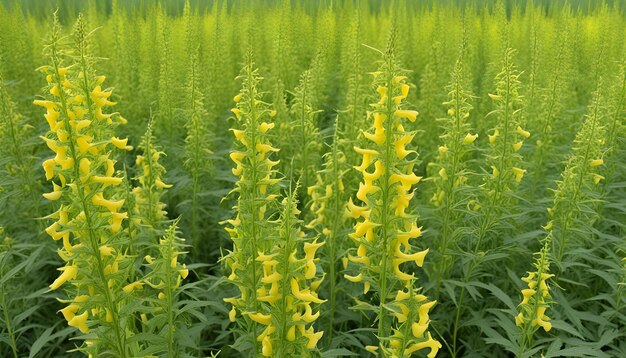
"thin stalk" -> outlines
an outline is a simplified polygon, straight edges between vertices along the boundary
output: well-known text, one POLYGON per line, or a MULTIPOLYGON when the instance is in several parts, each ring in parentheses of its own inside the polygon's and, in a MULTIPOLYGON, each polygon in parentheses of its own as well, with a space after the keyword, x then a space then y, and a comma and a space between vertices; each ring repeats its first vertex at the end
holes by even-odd
POLYGON ((305 73, 302 90, 301 109, 301 144, 303 145, 302 160, 302 170, 303 186, 306 191, 309 186, 308 169, 308 139, 306 127, 307 125, 307 116, 306 109, 307 91, 309 82, 309 78, 308 73, 305 73))
MULTIPOLYGON (((191 228, 192 244, 197 245, 198 236, 197 223, 197 198, 199 187, 199 175, 197 166, 200 162, 200 153, 199 138, 195 138, 194 143, 194 161, 192 171, 192 200, 191 223, 191 228)), ((195 56, 192 57, 191 76, 191 118, 194 129, 195 136, 198 136, 199 128, 198 118, 196 118, 196 60, 195 56)))
MULTIPOLYGON (((380 291, 380 298, 378 314, 378 331, 379 345, 383 350, 381 338, 387 337, 390 333, 385 324, 385 317, 388 316, 384 313, 387 296, 387 281, 389 252, 388 247, 388 233, 387 229, 389 224, 389 177, 391 168, 390 161, 392 157, 395 153, 392 153, 390 144, 393 132, 393 114, 392 107, 393 105, 392 96, 389 95, 387 99, 387 113, 386 134, 384 158, 387 165, 382 176, 383 179, 381 187, 382 193, 381 213, 382 217, 382 231, 381 235, 383 240, 382 247, 384 254, 382 260, 380 291)), ((387 82, 390 87, 388 93, 393 93, 391 87, 393 80, 393 75, 390 71, 387 82)), ((388 66, 389 72, 392 67, 392 57, 388 55, 388 66)))
MULTIPOLYGON (((251 183, 255 186, 250 190, 251 200, 251 215, 252 219, 251 226, 251 238, 252 254, 256 255, 258 251, 257 246, 257 216, 258 214, 256 205, 257 203, 257 189, 256 185, 258 180, 256 153, 253 152, 251 171, 251 183)), ((256 106, 254 102, 256 97, 255 86, 253 86, 255 80, 253 75, 252 62, 249 60, 247 64, 247 69, 248 83, 250 87, 250 122, 252 145, 255 145, 256 141, 257 119, 255 110, 256 106)), ((253 258, 252 263, 253 289, 251 291, 251 296, 254 303, 254 309, 257 313, 259 309, 259 303, 257 299, 257 290, 258 282, 256 260, 253 258)), ((253 346, 255 355, 258 351, 258 343, 255 336, 257 331, 257 325, 256 321, 252 320, 253 346)))
MULTIPOLYGON (((334 332, 334 320, 336 300, 336 291, 335 287, 336 283, 336 267, 335 267, 337 260, 335 241, 337 237, 337 231, 340 227, 339 223, 341 215, 333 215, 333 224, 330 237, 328 238, 327 242, 329 253, 329 259, 330 263, 329 268, 329 278, 330 282, 329 286, 329 303, 330 307, 329 312, 329 324, 327 332, 329 344, 331 346, 334 332)), ((337 214, 340 213, 341 207, 341 203, 339 199, 339 178, 337 148, 337 138, 335 138, 333 145, 333 149, 332 153, 333 157, 333 178, 335 178, 333 185, 333 192, 336 193, 334 200, 334 209, 333 213, 337 214)))
MULTIPOLYGON (((292 203, 291 201, 293 197, 290 189, 290 194, 285 211, 284 220, 283 224, 286 229, 285 236, 285 244, 283 252, 283 259, 285 263, 285 269, 282 276, 286 283, 290 272, 290 262, 289 257, 292 251, 291 248, 291 236, 292 234, 291 229, 292 203)), ((280 323, 282 324, 281 331, 282 336, 280 340, 281 348, 279 351, 279 356, 281 355, 286 356, 285 342, 287 341, 287 298, 289 295, 289 291, 287 285, 283 283, 282 288, 281 311, 280 323)))
MULTIPOLYGON (((583 182, 587 174, 587 170, 590 159, 591 144, 595 137, 596 125, 598 121, 599 104, 598 106, 599 97, 594 106, 593 118, 591 116, 592 121, 591 134, 586 138, 587 142, 585 150, 583 165, 583 170, 579 177, 575 190, 572 196, 572 202, 577 204, 577 200, 582 190, 583 182)), ((569 223, 573 212, 569 211, 564 219, 563 226, 559 236, 559 248, 557 258, 560 263, 564 253, 564 246, 565 246, 569 223)))
MULTIPOLYGON (((494 193, 488 206, 486 214, 481 221, 476 244, 473 251, 474 257, 471 261, 463 282, 467 283, 472 276, 473 270, 479 266, 480 262, 476 255, 479 251, 482 242, 492 224, 492 219, 491 217, 494 212, 493 208, 500 198, 502 188, 501 188, 503 173, 500 173, 497 178, 494 193)), ((500 159, 500 170, 504 172, 504 166, 509 145, 507 141, 509 130, 509 120, 510 92, 511 85, 510 81, 511 77, 507 73, 506 80, 506 89, 503 134, 504 141, 503 146, 503 152, 500 159)), ((453 330, 452 354, 455 358, 457 354, 457 337, 460 317, 463 309, 462 304, 466 291, 465 284, 462 288, 455 314, 455 320, 453 330)), ((508 59, 505 58, 505 67, 508 68, 508 59)))
POLYGON ((443 224, 441 257, 439 262, 439 266, 437 270, 436 285, 436 292, 435 294, 436 300, 439 300, 441 283, 445 268, 445 257, 448 245, 449 227, 450 229, 449 221, 451 220, 452 212, 451 206, 455 201, 454 183, 456 180, 456 174, 459 157, 459 150, 461 138, 461 116, 459 104, 460 102, 460 84, 457 80, 455 83, 455 134, 453 152, 454 153, 452 166, 451 175, 447 183, 447 192, 445 197, 444 222, 443 224))
POLYGON ((8 305, 6 301, 6 295, 4 290, 0 290, 0 306, 2 309, 4 316, 5 325, 7 329, 7 333, 9 337, 9 344, 12 350, 14 358, 18 358, 18 353, 17 346, 12 324, 9 315, 8 309, 8 305))
POLYGON ((173 238, 168 238, 167 259, 164 266, 166 273, 166 278, 167 300, 168 328, 167 335, 168 357, 175 357, 178 355, 174 347, 174 336, 175 332, 173 310, 173 298, 174 290, 172 290, 173 283, 172 278, 172 271, 170 265, 172 261, 173 257, 173 247, 172 242, 173 238))

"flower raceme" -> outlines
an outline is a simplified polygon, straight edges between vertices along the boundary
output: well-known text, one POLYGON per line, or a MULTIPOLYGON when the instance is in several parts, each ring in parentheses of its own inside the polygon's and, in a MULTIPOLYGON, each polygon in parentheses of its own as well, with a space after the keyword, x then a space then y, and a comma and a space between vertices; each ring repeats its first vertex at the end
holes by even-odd
POLYGON ((227 221, 226 229, 233 241, 233 249, 223 260, 230 270, 229 280, 238 287, 240 295, 223 300, 232 306, 228 317, 233 322, 240 313, 244 319, 239 321, 253 344, 253 354, 267 356, 283 356, 302 353, 315 348, 323 333, 315 331, 312 324, 320 315, 316 310, 318 305, 324 302, 317 295, 316 291, 322 281, 317 277, 316 252, 322 244, 305 236, 300 229, 295 196, 291 194, 282 201, 282 209, 279 220, 267 220, 268 216, 278 213, 266 211, 279 207, 276 193, 280 179, 276 178, 277 161, 271 160, 272 153, 279 151, 269 141, 270 132, 274 126, 270 119, 277 114, 263 101, 257 87, 260 78, 249 54, 242 73, 243 85, 240 93, 234 99, 236 107, 231 110, 240 125, 238 129, 232 129, 238 147, 230 156, 235 165, 232 172, 239 180, 233 192, 238 194, 235 218, 227 221), (303 259, 298 252, 304 252, 303 259))
POLYGON ((54 240, 62 240, 62 248, 57 252, 66 264, 59 270, 63 273, 49 286, 52 291, 65 286, 71 298, 62 302, 69 303, 61 312, 70 325, 85 333, 90 332, 90 327, 98 323, 102 328, 101 334, 109 338, 101 340, 111 350, 121 357, 126 355, 123 336, 125 332, 119 323, 119 297, 125 284, 127 268, 132 262, 124 253, 121 226, 127 214, 122 211, 123 199, 118 199, 122 179, 115 175, 114 151, 118 149, 129 150, 126 139, 120 139, 112 135, 115 125, 126 123, 125 119, 116 113, 108 113, 108 108, 115 105, 110 99, 112 93, 110 89, 103 89, 104 76, 96 76, 91 69, 91 59, 87 54, 86 34, 84 21, 81 15, 73 29, 77 44, 79 61, 65 65, 67 61, 75 61, 76 57, 66 57, 59 44, 60 28, 57 21, 54 22, 48 54, 52 64, 38 68, 45 76, 47 84, 44 98, 35 100, 34 104, 45 108, 46 112, 44 116, 49 126, 49 132, 42 138, 55 156, 43 162, 46 179, 52 181, 53 191, 43 196, 58 203, 58 210, 47 217, 55 221, 45 230, 54 240))
POLYGON ((426 333, 428 322, 426 312, 435 304, 422 295, 416 296, 414 285, 415 276, 406 272, 409 263, 422 267, 428 249, 415 252, 411 240, 421 237, 421 228, 417 225, 415 216, 406 211, 414 194, 412 187, 422 179, 413 173, 414 160, 410 156, 414 151, 406 149, 416 133, 404 130, 404 121, 415 122, 418 112, 404 108, 410 88, 394 61, 392 54, 388 53, 380 71, 374 73, 374 86, 378 95, 378 102, 371 104, 372 110, 369 115, 373 123, 371 129, 362 133, 371 144, 367 148, 355 147, 355 151, 362 156, 362 163, 354 168, 361 173, 363 179, 356 194, 359 205, 350 200, 347 207, 347 215, 355 219, 354 230, 350 235, 356 246, 356 255, 348 255, 348 261, 357 267, 358 275, 344 275, 347 280, 364 284, 364 294, 373 289, 379 294, 380 300, 377 310, 379 346, 368 346, 368 350, 374 352, 380 349, 391 356, 408 356, 420 349, 430 347, 429 357, 434 357, 441 345, 426 333), (396 315, 397 328, 393 328, 387 318, 392 312, 388 312, 390 306, 398 306, 400 314, 396 315), (421 317, 419 329, 411 329, 417 317, 421 317))
MULTIPOLYGON (((533 272, 528 272, 528 275, 521 280, 528 284, 528 288, 521 291, 523 299, 520 305, 530 305, 535 307, 534 312, 530 312, 529 316, 534 318, 530 319, 531 326, 541 326, 547 333, 552 327, 549 318, 545 314, 547 307, 547 302, 546 300, 549 296, 549 289, 546 280, 554 276, 553 274, 533 272)), ((521 326, 529 319, 522 311, 515 317, 516 325, 521 326)))
POLYGON ((550 294, 549 286, 547 280, 555 276, 549 273, 549 266, 550 264, 548 256, 552 239, 552 232, 549 232, 543 240, 543 246, 534 264, 535 270, 527 273, 527 276, 521 279, 526 283, 527 288, 521 290, 522 296, 522 300, 519 306, 519 312, 515 319, 516 325, 521 328, 522 333, 520 345, 524 348, 530 345, 534 333, 539 327, 543 328, 546 332, 550 331, 552 327, 549 317, 545 314, 552 300, 550 294))

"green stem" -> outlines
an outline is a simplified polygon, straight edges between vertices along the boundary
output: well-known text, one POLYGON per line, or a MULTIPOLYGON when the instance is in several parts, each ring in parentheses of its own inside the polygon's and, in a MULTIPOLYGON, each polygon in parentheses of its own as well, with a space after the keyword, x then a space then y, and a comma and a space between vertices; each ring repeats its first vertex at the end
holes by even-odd
POLYGON ((174 340, 175 328, 174 323, 173 300, 174 290, 172 289, 173 285, 172 274, 172 270, 170 264, 173 258, 173 247, 172 243, 173 237, 168 237, 168 246, 167 251, 168 255, 166 263, 163 266, 166 272, 167 305, 168 323, 167 339, 168 353, 168 357, 175 357, 178 355, 175 349, 174 345, 175 339, 174 340))
POLYGON ((13 354, 14 358, 18 358, 18 353, 16 341, 11 321, 9 314, 8 307, 6 300, 6 295, 4 290, 0 290, 0 306, 2 309, 4 315, 4 319, 7 330, 7 333, 9 337, 9 343, 11 347, 13 354))
POLYGON ((309 79, 308 72, 305 72, 302 85, 301 112, 301 143, 303 147, 302 150, 302 170, 303 186, 305 191, 307 190, 309 185, 308 170, 308 140, 309 136, 307 134, 307 113, 306 109, 307 93, 308 83, 309 79))
MULTIPOLYGON (((392 156, 396 153, 392 153, 390 144, 393 131, 393 117, 394 119, 392 96, 388 94, 387 103, 387 112, 386 135, 384 157, 385 163, 387 167, 384 171, 381 185, 382 195, 381 211, 382 221, 381 225, 382 231, 381 233, 382 241, 381 251, 383 254, 381 266, 380 287, 380 298, 378 314, 378 334, 380 349, 384 349, 380 340, 390 335, 390 331, 386 326, 386 321, 385 306, 388 293, 387 290, 388 260, 390 251, 388 246, 389 242, 389 234, 388 229, 389 221, 389 182, 390 170, 394 167, 390 164, 392 156)), ((392 65, 392 57, 388 55, 388 67, 389 75, 387 82, 389 87, 388 93, 392 94, 393 73, 391 73, 392 65)))
POLYGON ((291 247, 291 239, 292 233, 291 229, 292 205, 292 201, 293 195, 290 188, 289 198, 285 210, 284 220, 283 224, 285 228, 285 244, 283 252, 284 268, 284 272, 282 273, 283 279, 281 305, 281 312, 280 322, 282 326, 281 331, 282 336, 280 342, 281 347, 278 351, 278 357, 284 357, 288 356, 287 351, 285 348, 285 344, 287 341, 287 300, 289 293, 288 285, 285 283, 289 282, 290 266, 290 262, 289 257, 293 251, 291 247))
MULTIPOLYGON (((250 107, 250 121, 248 129, 251 134, 251 142, 249 145, 252 151, 251 166, 251 182, 253 186, 250 191, 251 195, 250 201, 251 211, 250 215, 252 219, 251 226, 252 266, 253 288, 250 293, 253 301, 254 312, 258 312, 259 308, 259 303, 257 299, 257 289, 259 281, 257 274, 257 270, 255 256, 258 252, 257 245, 258 236, 257 229, 257 219, 258 213, 257 206, 257 190, 258 176, 257 169, 258 165, 255 147, 256 141, 257 121, 255 108, 256 108, 255 100, 256 96, 255 85, 255 79, 253 73, 252 62, 249 57, 247 65, 247 79, 249 87, 250 107)), ((258 343, 256 337, 257 323, 252 319, 252 335, 254 354, 258 354, 258 343)))
POLYGON ((338 158, 337 153, 338 147, 337 139, 335 136, 332 153, 333 157, 333 167, 334 188, 333 188, 335 195, 333 196, 334 206, 331 234, 328 238, 327 242, 329 254, 329 287, 329 303, 330 307, 329 312, 329 323, 327 332, 329 345, 332 345, 332 341, 334 333, 334 318, 336 306, 336 268, 337 258, 335 242, 340 225, 339 221, 342 220, 340 212, 341 208, 339 181, 341 178, 339 177, 338 158))
POLYGON ((453 140, 453 156, 452 169, 446 185, 447 192, 445 198, 444 220, 443 225, 441 251, 441 255, 436 275, 436 287, 435 294, 436 300, 439 300, 440 293, 440 289, 446 267, 445 261, 448 244, 448 237, 450 234, 450 222, 453 211, 451 207, 455 202, 455 198, 454 183, 456 179, 457 171, 457 166, 460 159, 460 145, 462 133, 461 132, 461 122, 462 120, 460 110, 460 79, 455 82, 455 137, 453 140))
MULTIPOLYGON (((590 159, 591 145, 595 138, 596 125, 598 121, 599 110, 599 94, 595 93, 598 98, 595 99, 593 115, 589 120, 592 120, 591 134, 586 138, 587 140, 582 168, 582 171, 579 175, 578 182, 572 195, 572 203, 577 203, 577 200, 582 190, 584 180, 587 176, 588 169, 590 164, 590 159)), ((559 238, 559 248, 557 257, 558 263, 562 260, 569 230, 569 225, 571 220, 573 219, 573 211, 568 211, 564 217, 563 228, 560 233, 559 238)))

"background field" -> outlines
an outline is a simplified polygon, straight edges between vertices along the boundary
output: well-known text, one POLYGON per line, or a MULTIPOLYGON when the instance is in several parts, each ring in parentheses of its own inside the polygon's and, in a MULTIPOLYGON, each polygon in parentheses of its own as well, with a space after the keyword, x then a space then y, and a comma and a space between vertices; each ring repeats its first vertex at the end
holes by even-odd
POLYGON ((442 1, 16 1, 0 1, 0 357, 116 356, 305 356, 425 356, 438 346, 438 356, 527 356, 626 357, 626 234, 626 161, 624 121, 626 110, 626 23, 622 2, 573 1, 442 1), (399 246, 404 231, 411 234, 411 246, 399 246), (267 265, 265 253, 278 261, 267 265), (372 160, 364 149, 377 150, 372 160), (410 296, 405 303, 398 290, 410 296))

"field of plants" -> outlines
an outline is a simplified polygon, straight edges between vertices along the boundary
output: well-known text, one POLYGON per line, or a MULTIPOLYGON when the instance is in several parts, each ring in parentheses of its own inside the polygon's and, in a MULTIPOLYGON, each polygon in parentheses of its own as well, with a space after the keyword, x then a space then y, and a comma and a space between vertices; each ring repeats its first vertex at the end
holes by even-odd
POLYGON ((0 357, 512 357, 626 357, 626 2, 577 1, 243 0, 0 0, 0 357))

